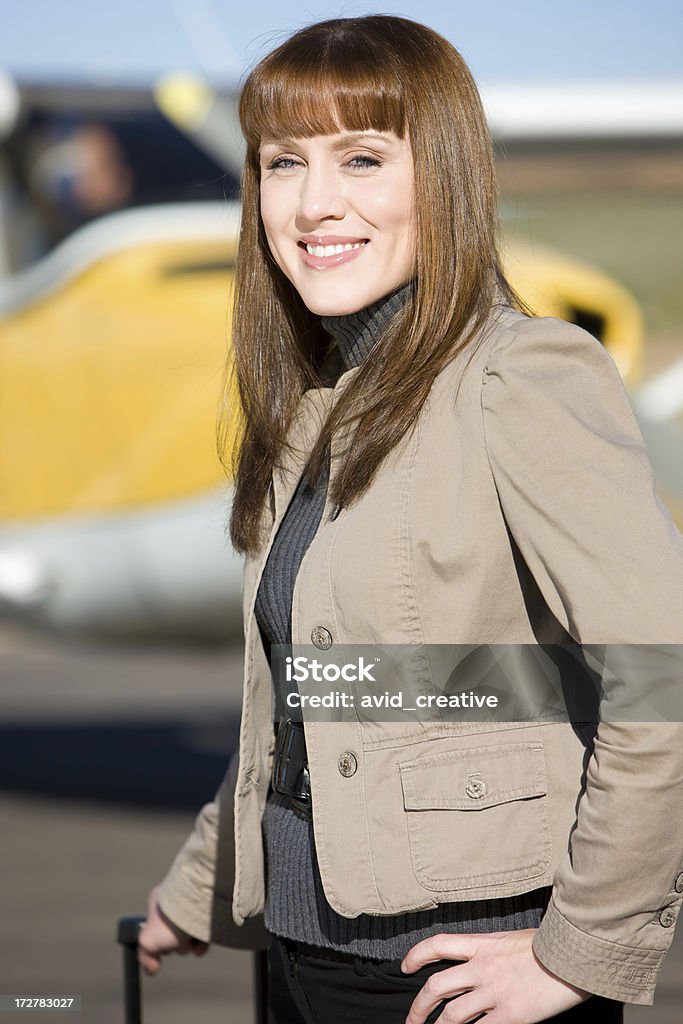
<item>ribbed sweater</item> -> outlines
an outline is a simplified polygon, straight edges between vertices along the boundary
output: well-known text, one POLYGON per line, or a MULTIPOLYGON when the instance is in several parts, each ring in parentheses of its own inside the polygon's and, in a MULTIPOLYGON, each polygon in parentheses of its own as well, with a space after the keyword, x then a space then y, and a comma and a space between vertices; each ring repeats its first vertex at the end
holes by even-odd
MULTIPOLYGON (((508 898, 442 904, 435 909, 389 916, 363 914, 350 920, 336 913, 326 901, 317 862, 312 824, 294 813, 287 799, 270 790, 263 819, 267 885, 265 925, 273 933, 310 944, 379 960, 402 959, 412 945, 429 936, 443 932, 488 932, 538 927, 550 897, 550 886, 508 898)), ((294 585, 302 559, 317 530, 324 507, 330 464, 316 490, 302 477, 284 515, 265 564, 256 599, 255 613, 269 660, 271 644, 291 645, 291 614, 294 585)), ((409 293, 408 284, 355 314, 322 318, 323 326, 336 342, 344 370, 360 364, 394 316, 400 311, 409 293)), ((280 706, 278 680, 273 678, 276 708, 280 706)), ((353 872, 353 852, 349 852, 349 870, 353 872)))

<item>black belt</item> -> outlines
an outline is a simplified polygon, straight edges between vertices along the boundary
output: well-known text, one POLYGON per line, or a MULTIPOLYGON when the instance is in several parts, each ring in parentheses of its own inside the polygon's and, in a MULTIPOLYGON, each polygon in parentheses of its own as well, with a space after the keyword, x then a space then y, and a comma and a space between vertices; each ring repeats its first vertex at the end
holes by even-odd
POLYGON ((312 800, 303 722, 282 719, 276 726, 276 745, 273 762, 271 783, 274 791, 289 798, 290 803, 295 812, 308 820, 312 820, 312 800))

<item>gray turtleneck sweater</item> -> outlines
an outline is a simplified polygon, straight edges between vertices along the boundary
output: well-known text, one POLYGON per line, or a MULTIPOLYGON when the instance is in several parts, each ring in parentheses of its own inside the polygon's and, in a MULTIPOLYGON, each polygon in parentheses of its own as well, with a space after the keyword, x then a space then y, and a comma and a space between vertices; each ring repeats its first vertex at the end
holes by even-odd
MULTIPOLYGON (((270 791, 263 819, 267 880, 265 923, 270 932, 306 943, 379 960, 402 959, 412 945, 429 936, 444 932, 488 932, 538 927, 551 894, 550 886, 514 897, 443 904, 432 910, 389 916, 362 915, 348 920, 332 910, 325 898, 316 857, 312 824, 292 811, 288 799, 270 791)), ((325 503, 329 466, 317 490, 302 477, 283 518, 266 561, 256 600, 255 613, 268 657, 271 644, 291 645, 291 614, 294 585, 301 561, 318 527, 325 503)), ((409 284, 357 313, 338 317, 323 317, 322 325, 335 341, 345 370, 360 364, 409 295, 409 284)), ((349 870, 353 870, 352 852, 349 859, 349 870)), ((277 708, 277 682, 274 678, 277 708)))

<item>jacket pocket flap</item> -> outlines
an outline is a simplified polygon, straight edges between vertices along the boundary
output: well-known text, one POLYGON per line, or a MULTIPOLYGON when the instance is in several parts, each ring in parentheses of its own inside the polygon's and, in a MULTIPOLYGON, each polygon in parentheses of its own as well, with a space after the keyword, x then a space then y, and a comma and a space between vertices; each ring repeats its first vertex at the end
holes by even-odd
POLYGON ((477 810, 517 800, 546 795, 546 781, 543 745, 539 742, 521 743, 471 748, 425 756, 399 764, 403 791, 404 806, 405 810, 436 810, 440 809, 477 810))

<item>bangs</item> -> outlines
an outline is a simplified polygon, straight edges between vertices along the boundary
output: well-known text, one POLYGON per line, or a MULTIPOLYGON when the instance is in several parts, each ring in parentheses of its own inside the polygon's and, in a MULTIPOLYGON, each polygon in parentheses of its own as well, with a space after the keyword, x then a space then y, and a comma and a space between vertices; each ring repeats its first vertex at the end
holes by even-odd
POLYGON ((318 52, 282 53, 277 50, 258 66, 246 82, 240 101, 240 123, 249 148, 255 153, 264 138, 305 138, 348 131, 391 131, 401 138, 405 137, 406 113, 400 72, 395 60, 382 59, 365 40, 349 37, 318 52))

